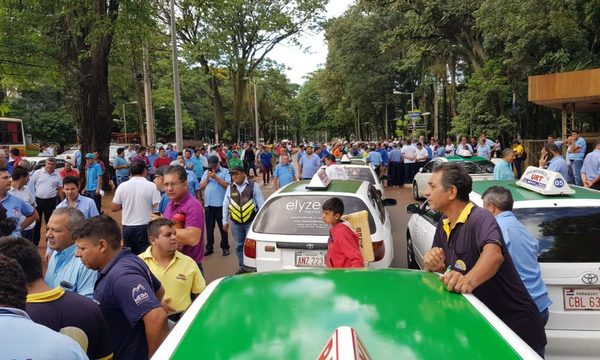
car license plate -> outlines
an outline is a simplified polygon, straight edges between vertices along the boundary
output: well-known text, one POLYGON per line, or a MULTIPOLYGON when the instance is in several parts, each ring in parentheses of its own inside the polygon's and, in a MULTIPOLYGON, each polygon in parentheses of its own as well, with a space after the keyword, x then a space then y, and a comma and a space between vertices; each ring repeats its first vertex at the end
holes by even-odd
POLYGON ((323 252, 295 252, 295 266, 300 267, 325 267, 325 257, 323 252))
POLYGON ((573 310, 585 310, 600 311, 600 287, 582 287, 580 288, 563 288, 564 302, 564 311, 573 310))

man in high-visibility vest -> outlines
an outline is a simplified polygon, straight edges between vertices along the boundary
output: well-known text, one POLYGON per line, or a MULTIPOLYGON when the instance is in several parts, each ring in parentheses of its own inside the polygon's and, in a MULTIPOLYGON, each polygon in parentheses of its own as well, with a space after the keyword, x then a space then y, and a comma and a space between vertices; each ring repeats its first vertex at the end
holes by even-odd
POLYGON ((239 265, 238 274, 242 273, 244 240, 252 222, 257 212, 264 205, 264 198, 259 186, 256 182, 247 179, 244 171, 244 167, 239 165, 230 169, 232 184, 227 188, 223 203, 223 227, 227 232, 230 224, 234 240, 236 243, 236 253, 239 265))

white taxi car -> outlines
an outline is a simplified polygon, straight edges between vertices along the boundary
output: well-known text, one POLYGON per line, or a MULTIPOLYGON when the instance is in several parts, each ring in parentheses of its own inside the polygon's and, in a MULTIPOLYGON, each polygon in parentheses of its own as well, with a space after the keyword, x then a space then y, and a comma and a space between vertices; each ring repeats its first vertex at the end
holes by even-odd
POLYGON ((467 157, 455 155, 452 156, 435 158, 430 161, 415 174, 412 186, 413 192, 413 197, 417 200, 423 199, 423 192, 427 189, 427 185, 433 171, 434 167, 443 162, 452 162, 462 165, 467 171, 474 181, 493 180, 494 163, 486 158, 477 156, 467 157))
MULTIPOLYGON (((557 174, 530 167, 520 182, 510 181, 487 181, 473 182, 473 190, 469 197, 478 207, 483 205, 481 196, 485 190, 494 185, 500 185, 510 190, 514 200, 513 213, 539 241, 539 251, 538 256, 543 278, 553 303, 550 308, 550 314, 546 329, 548 344, 546 348, 546 359, 598 359, 600 352, 600 192, 575 186, 570 187, 572 194, 554 195, 546 195, 530 190, 538 186, 530 185, 526 188, 517 184, 524 181, 530 169, 542 174, 546 173, 557 174)), ((407 232, 407 258, 411 268, 423 267, 423 256, 432 245, 437 223, 442 215, 430 209, 426 202, 421 205, 417 204, 408 205, 407 211, 414 214, 409 220, 407 232)), ((560 178, 553 178, 562 188, 569 188, 560 178)))
POLYGON ((394 253, 390 219, 385 207, 396 205, 396 199, 382 199, 378 191, 369 182, 353 180, 331 180, 329 184, 319 189, 315 189, 309 186, 309 181, 298 181, 287 185, 270 196, 256 216, 247 235, 244 246, 244 271, 257 272, 306 268, 324 268, 330 227, 323 222, 321 204, 331 197, 338 197, 343 201, 346 214, 367 210, 368 220, 374 255, 374 261, 369 263, 369 268, 386 268, 390 266, 394 253))

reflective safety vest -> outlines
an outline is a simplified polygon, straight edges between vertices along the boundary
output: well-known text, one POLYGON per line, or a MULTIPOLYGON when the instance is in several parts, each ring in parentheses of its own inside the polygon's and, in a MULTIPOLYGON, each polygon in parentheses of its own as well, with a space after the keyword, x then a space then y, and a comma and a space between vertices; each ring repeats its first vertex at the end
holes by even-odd
POLYGON ((255 204, 253 199, 254 181, 249 180, 243 192, 240 193, 235 185, 230 185, 230 202, 228 207, 230 215, 230 219, 237 224, 243 224, 251 222, 254 218, 257 212, 256 204, 255 204))

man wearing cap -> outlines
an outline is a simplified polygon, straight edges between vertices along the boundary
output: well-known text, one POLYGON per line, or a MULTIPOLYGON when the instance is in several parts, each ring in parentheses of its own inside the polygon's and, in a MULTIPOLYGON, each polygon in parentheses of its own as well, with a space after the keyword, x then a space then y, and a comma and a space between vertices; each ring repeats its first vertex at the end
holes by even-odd
POLYGON ((220 166, 220 160, 218 156, 213 155, 208 158, 209 169, 204 172, 201 181, 200 186, 204 193, 205 221, 207 232, 207 242, 205 255, 211 255, 214 251, 214 232, 215 222, 219 229, 221 236, 221 242, 220 246, 224 256, 229 255, 229 246, 227 230, 222 225, 224 220, 223 215, 223 203, 226 191, 231 181, 231 177, 228 170, 220 166))
MULTIPOLYGON (((37 207, 36 209, 40 218, 43 216, 47 224, 56 206, 64 196, 62 189, 62 179, 57 171, 55 171, 56 166, 56 162, 54 158, 47 158, 43 168, 36 172, 32 175, 29 183, 35 195, 37 207)), ((37 221, 35 226, 34 233, 34 243, 39 245, 41 226, 41 221, 37 221)))
POLYGON ((101 213, 101 195, 102 179, 103 171, 101 165, 95 161, 93 153, 87 153, 85 157, 86 161, 86 165, 85 170, 86 174, 86 179, 85 188, 81 193, 86 196, 93 199, 96 205, 98 212, 101 213))
POLYGON ((249 228, 257 212, 264 205, 264 198, 259 186, 257 183, 246 178, 243 166, 235 166, 230 172, 232 179, 232 184, 227 187, 222 205, 223 213, 222 215, 223 227, 226 232, 231 224, 232 234, 236 243, 236 252, 239 268, 237 274, 243 273, 243 248, 245 239, 249 228))
POLYGON ((313 146, 306 146, 306 152, 299 160, 299 173, 303 180, 310 180, 314 176, 321 165, 321 160, 318 156, 313 153, 313 146))

